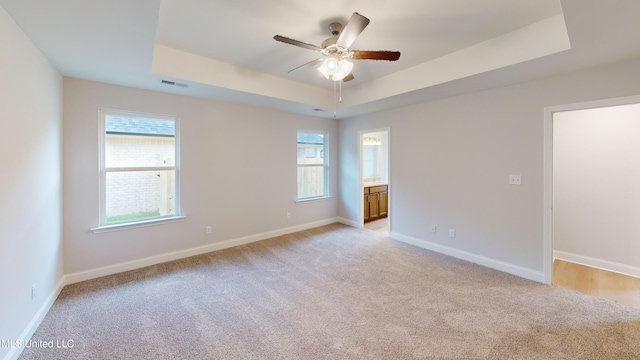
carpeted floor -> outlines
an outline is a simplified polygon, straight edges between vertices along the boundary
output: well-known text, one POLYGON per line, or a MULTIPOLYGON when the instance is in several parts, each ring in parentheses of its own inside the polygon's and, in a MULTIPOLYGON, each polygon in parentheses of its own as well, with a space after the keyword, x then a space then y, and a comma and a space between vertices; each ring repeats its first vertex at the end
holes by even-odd
POLYGON ((48 348, 26 348, 19 359, 640 359, 640 311, 597 298, 523 279, 391 240, 379 232, 335 224, 247 245, 71 285, 65 288, 33 337, 32 343, 52 341, 73 346, 48 348))

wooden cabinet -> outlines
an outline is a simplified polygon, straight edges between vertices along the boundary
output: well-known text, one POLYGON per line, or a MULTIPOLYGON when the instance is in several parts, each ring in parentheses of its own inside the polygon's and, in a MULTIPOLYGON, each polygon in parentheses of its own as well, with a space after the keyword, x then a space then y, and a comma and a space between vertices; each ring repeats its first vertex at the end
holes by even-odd
POLYGON ((366 187, 364 189, 364 221, 365 223, 369 221, 370 219, 370 207, 369 192, 370 188, 366 187))
POLYGON ((386 217, 388 216, 388 185, 382 185, 380 186, 364 187, 364 223, 386 217))

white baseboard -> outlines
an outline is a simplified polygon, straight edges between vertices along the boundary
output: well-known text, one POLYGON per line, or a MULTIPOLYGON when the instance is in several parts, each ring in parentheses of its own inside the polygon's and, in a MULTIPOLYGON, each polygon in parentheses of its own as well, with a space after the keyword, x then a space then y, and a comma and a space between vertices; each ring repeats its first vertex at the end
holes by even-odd
POLYGON ((66 274, 66 284, 70 284, 118 273, 137 269, 148 266, 189 257, 223 249, 237 246, 259 241, 274 237, 305 230, 338 222, 340 222, 339 218, 328 219, 286 228, 229 240, 207 245, 153 256, 116 264, 74 273, 66 274))
POLYGON ((340 217, 336 219, 339 220, 337 221, 345 225, 353 227, 358 228, 360 227, 360 223, 359 225, 358 221, 348 219, 340 217))
MULTIPOLYGON (((65 277, 63 276, 59 281, 40 307, 30 322, 16 340, 16 343, 24 344, 30 340, 35 332, 61 292, 65 284, 65 277)), ((14 360, 18 358, 24 349, 24 346, 12 348, 6 355, 4 359, 7 360, 14 360)))
POLYGON ((640 268, 635 266, 628 265, 606 260, 591 257, 562 251, 554 250, 553 254, 555 259, 574 263, 600 269, 634 277, 640 278, 640 268))
POLYGON ((471 262, 497 270, 534 281, 544 283, 545 279, 543 272, 523 267, 509 263, 493 259, 445 246, 395 232, 392 232, 388 235, 393 239, 422 248, 463 260, 471 262))

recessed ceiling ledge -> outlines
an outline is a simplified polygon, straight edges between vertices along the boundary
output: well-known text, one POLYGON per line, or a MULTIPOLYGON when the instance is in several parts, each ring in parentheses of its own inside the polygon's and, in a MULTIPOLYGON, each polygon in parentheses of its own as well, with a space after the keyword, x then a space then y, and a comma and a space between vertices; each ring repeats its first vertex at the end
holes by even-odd
POLYGON ((563 14, 559 14, 525 27, 421 64, 351 88, 343 90, 343 106, 347 107, 359 105, 460 79, 564 51, 572 49, 563 14))
POLYGON ((333 108, 333 91, 267 74, 220 61, 204 56, 177 49, 164 45, 156 44, 153 57, 152 72, 173 78, 254 94, 261 95, 302 104, 307 104, 312 108, 333 108))

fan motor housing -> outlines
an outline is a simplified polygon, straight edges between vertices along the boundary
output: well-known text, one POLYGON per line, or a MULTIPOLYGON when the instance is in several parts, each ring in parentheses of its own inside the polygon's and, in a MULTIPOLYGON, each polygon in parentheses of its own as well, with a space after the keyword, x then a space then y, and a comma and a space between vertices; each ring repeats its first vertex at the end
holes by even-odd
POLYGON ((337 41, 337 37, 330 37, 323 41, 321 45, 322 49, 327 49, 331 47, 335 47, 337 41))
POLYGON ((332 35, 336 37, 337 37, 340 32, 342 29, 342 24, 341 24, 337 22, 334 22, 329 25, 329 29, 332 35))

